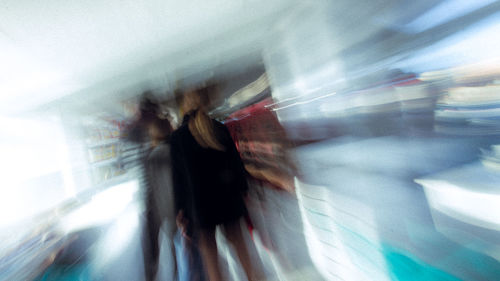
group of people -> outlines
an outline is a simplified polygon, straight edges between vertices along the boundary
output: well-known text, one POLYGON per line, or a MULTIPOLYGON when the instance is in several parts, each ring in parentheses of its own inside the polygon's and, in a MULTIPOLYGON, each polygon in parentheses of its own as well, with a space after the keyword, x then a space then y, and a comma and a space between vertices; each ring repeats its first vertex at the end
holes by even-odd
POLYGON ((146 280, 154 280, 158 270, 159 258, 159 247, 158 238, 161 228, 165 233, 172 249, 171 260, 175 268, 172 280, 202 280, 215 281, 224 280, 220 265, 216 237, 216 228, 219 228, 235 251, 248 280, 261 280, 263 276, 261 268, 250 257, 250 248, 254 245, 245 243, 242 227, 247 211, 245 204, 245 198, 248 188, 245 168, 228 129, 221 123, 210 118, 206 112, 203 89, 185 91, 180 97, 180 109, 182 120, 178 127, 174 130, 168 118, 159 117, 159 106, 147 98, 142 101, 139 121, 130 134, 131 138, 139 136, 142 130, 142 143, 148 143, 143 163, 145 178, 145 215, 146 221, 143 242, 146 280), (180 240, 184 250, 181 258, 176 254, 175 239, 180 240), (182 267, 185 274, 179 274, 182 267))

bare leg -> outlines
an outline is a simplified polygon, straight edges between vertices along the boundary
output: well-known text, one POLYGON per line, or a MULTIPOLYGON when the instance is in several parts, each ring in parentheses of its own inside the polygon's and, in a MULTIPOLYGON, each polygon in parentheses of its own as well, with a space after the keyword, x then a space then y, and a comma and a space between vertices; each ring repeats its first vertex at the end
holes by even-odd
POLYGON ((241 229, 240 220, 224 225, 224 229, 225 235, 236 251, 241 264, 244 270, 249 281, 253 281, 259 278, 263 277, 263 273, 255 268, 252 262, 250 255, 243 237, 243 234, 241 229))
POLYGON ((171 254, 173 265, 173 279, 171 280, 178 280, 178 269, 177 262, 176 251, 173 238, 170 241, 171 254))
POLYGON ((207 229, 201 231, 199 242, 200 250, 204 266, 210 281, 222 281, 223 279, 220 270, 218 260, 218 256, 217 245, 215 235, 215 228, 207 230, 207 229))

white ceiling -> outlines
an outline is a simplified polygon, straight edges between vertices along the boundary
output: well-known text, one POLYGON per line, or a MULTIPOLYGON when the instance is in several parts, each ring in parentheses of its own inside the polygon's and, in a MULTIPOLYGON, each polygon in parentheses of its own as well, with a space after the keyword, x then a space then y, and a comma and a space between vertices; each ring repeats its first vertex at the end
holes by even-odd
POLYGON ((293 1, 234 0, 188 1, 158 0, 137 1, 133 0, 81 1, 47 0, 43 1, 3 0, 0 4, 0 111, 12 112, 49 101, 67 94, 87 88, 121 76, 128 76, 126 83, 131 84, 170 73, 170 79, 179 79, 189 74, 189 66, 195 66, 202 60, 206 69, 225 62, 229 58, 253 52, 258 48, 258 40, 266 29, 266 24, 281 11, 291 5, 293 1))
POLYGON ((140 88, 145 83, 149 86, 169 88, 179 80, 185 81, 205 79, 200 73, 210 76, 212 71, 230 73, 259 62, 264 40, 272 35, 271 29, 294 29, 298 23, 282 20, 295 11, 322 2, 329 2, 332 9, 328 23, 340 38, 338 46, 342 47, 370 36, 382 28, 406 24, 441 0, 339 0, 335 1, 267 0, 192 0, 188 1, 160 0, 108 0, 104 1, 64 0, 1 0, 0 5, 0 115, 22 112, 67 96, 74 96, 78 100, 105 96, 110 99, 114 93, 124 96, 124 89, 140 88))

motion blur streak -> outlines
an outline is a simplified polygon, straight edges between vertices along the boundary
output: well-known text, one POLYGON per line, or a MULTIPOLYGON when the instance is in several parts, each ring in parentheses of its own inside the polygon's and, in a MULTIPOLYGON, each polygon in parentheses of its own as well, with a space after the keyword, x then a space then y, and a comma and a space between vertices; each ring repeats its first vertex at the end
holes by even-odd
MULTIPOLYGON (((93 280, 144 280, 150 266, 156 271, 156 280, 171 280, 177 269, 179 280, 191 280, 202 271, 196 264, 196 246, 190 247, 181 230, 174 233, 165 219, 161 224, 159 237, 151 233, 147 164, 154 143, 147 113, 177 128, 183 121, 179 102, 184 94, 199 88, 205 89, 203 100, 208 113, 227 127, 248 173, 247 216, 240 229, 252 260, 262 268, 262 280, 402 280, 500 280, 500 0, 319 0, 163 1, 159 0, 59 1, 30 1, 4 0, 0 6, 0 163, 0 281, 93 280), (147 262, 148 246, 159 240, 159 269, 147 262)), ((222 273, 227 280, 247 280, 235 250, 220 228, 216 235, 222 273)), ((166 172, 152 181, 169 182, 166 172)))

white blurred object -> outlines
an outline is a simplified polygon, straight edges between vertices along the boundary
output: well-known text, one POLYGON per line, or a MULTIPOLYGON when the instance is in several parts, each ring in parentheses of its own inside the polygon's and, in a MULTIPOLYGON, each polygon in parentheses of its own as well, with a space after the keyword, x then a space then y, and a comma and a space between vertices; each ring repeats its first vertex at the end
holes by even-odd
POLYGON ((255 96, 261 93, 269 87, 269 82, 266 74, 264 72, 258 79, 241 89, 235 92, 227 101, 230 108, 250 99, 255 96))
POLYGON ((438 99, 434 115, 436 120, 435 131, 460 135, 468 134, 477 135, 497 135, 500 131, 500 95, 499 97, 500 86, 491 83, 490 85, 478 87, 458 87, 449 89, 447 93, 438 99))
POLYGON ((301 102, 311 98, 333 92, 325 89, 331 88, 343 79, 343 67, 336 53, 352 40, 359 35, 352 31, 348 37, 344 36, 342 41, 336 40, 335 34, 344 32, 340 26, 331 26, 328 21, 330 17, 334 17, 336 9, 330 6, 324 1, 318 1, 317 5, 301 5, 291 14, 280 22, 265 50, 263 55, 270 82, 273 89, 273 98, 279 102, 292 101, 298 98, 302 98, 301 102), (292 24, 295 28, 289 28, 292 24))
MULTIPOLYGON (((470 182, 462 185, 456 185, 444 180, 428 180, 422 179, 415 181, 424 186, 425 192, 431 206, 433 208, 461 221, 478 226, 495 230, 500 232, 500 191, 496 194, 486 192, 482 192, 473 187, 470 182)), ((500 178, 497 181, 490 183, 488 187, 498 186, 500 178)), ((476 175, 475 179, 480 179, 476 175)), ((476 170, 478 168, 471 168, 476 170)), ((462 173, 463 171, 455 173, 462 173)), ((484 183, 478 184, 480 186, 484 183)))
POLYGON ((500 229, 500 191, 498 187, 500 183, 500 174, 489 171, 479 163, 469 165, 454 169, 432 176, 414 180, 424 187, 425 194, 431 208, 431 213, 437 229, 454 240, 467 245, 500 260, 500 247, 497 241, 491 238, 491 232, 498 236, 500 229), (443 218, 442 214, 456 220, 465 223, 468 227, 467 231, 456 226, 449 226, 449 222, 443 218))
POLYGON ((477 105, 484 105, 494 103, 500 103, 500 85, 489 85, 482 87, 459 87, 450 89, 447 94, 441 97, 437 102, 451 106, 459 106, 466 105, 470 106, 477 105))
POLYGON ((338 194, 332 194, 328 187, 307 184, 295 178, 296 193, 299 201, 306 239, 310 255, 316 267, 327 280, 390 280, 383 255, 378 248, 381 242, 375 230, 372 226, 376 222, 372 211, 368 205, 338 194), (352 211, 356 216, 350 215, 352 211))

